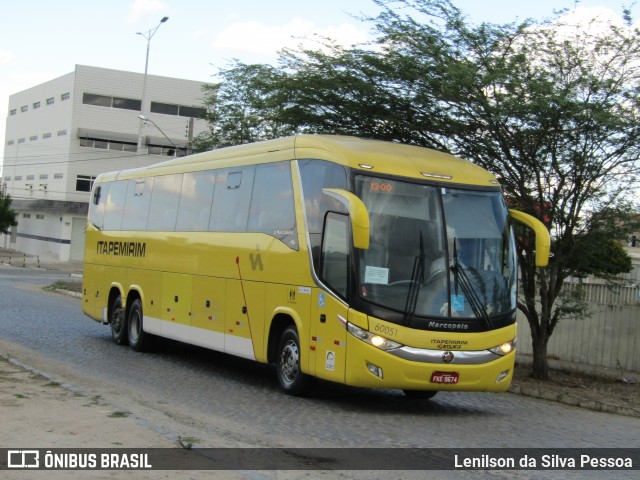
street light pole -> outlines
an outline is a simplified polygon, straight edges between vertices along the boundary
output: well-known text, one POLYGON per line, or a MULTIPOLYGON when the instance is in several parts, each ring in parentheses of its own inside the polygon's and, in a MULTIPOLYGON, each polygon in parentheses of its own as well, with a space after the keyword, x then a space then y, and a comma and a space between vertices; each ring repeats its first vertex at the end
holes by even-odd
POLYGON ((164 132, 154 121, 144 115, 139 115, 138 118, 143 122, 149 122, 154 125, 156 129, 160 132, 173 147, 176 152, 178 151, 178 147, 177 146, 164 132))
MULTIPOLYGON (((151 29, 145 33, 137 32, 137 34, 143 36, 147 41, 145 67, 143 81, 143 87, 141 104, 139 117, 144 117, 144 112, 146 100, 147 78, 150 44, 151 39, 161 25, 167 21, 169 17, 164 16, 155 28, 151 29)), ((141 155, 142 149, 142 132, 144 121, 140 118, 139 125, 137 149, 137 153, 141 155)))

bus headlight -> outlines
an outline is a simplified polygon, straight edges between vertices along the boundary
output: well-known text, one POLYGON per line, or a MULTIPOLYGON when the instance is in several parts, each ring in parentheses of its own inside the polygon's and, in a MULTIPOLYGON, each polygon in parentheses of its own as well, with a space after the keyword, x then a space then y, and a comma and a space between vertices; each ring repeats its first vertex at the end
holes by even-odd
POLYGON ((347 331, 355 337, 377 348, 386 351, 401 347, 402 345, 398 343, 367 331, 358 327, 351 323, 347 323, 347 331))
POLYGON ((488 350, 495 354, 501 356, 507 355, 508 354, 515 350, 516 340, 516 339, 511 340, 513 341, 506 342, 501 345, 491 348, 488 350))

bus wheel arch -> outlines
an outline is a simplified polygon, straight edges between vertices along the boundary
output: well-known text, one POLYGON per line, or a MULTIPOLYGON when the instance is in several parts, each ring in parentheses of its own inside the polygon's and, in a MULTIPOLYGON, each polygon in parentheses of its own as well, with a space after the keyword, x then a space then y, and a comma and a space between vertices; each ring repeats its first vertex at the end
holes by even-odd
POLYGON ((297 326, 294 320, 290 316, 278 313, 272 322, 269 337, 268 358, 271 363, 275 363, 278 382, 281 389, 287 394, 297 396, 303 396, 309 393, 313 378, 302 372, 301 349, 301 344, 297 326))
POLYGON ((120 345, 124 345, 128 343, 127 328, 127 317, 122 298, 121 290, 114 285, 109 292, 108 307, 108 313, 107 317, 110 325, 112 337, 116 344, 120 345))

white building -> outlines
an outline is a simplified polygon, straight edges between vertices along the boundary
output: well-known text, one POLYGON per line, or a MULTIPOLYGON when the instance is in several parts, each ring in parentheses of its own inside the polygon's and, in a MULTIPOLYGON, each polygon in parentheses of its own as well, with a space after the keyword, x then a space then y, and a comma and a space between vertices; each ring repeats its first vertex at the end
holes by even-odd
POLYGON ((91 187, 96 176, 104 172, 144 166, 166 160, 166 156, 185 155, 189 139, 206 129, 207 123, 199 118, 204 112, 203 82, 148 75, 144 105, 142 101, 144 74, 78 65, 73 72, 10 96, 2 174, 2 186, 13 200, 12 207, 17 213, 18 226, 8 235, 0 235, 0 246, 39 256, 45 259, 78 260, 83 258, 85 226, 91 187), (139 134, 143 147, 137 152, 139 134), (140 120, 141 113, 148 121, 140 120))

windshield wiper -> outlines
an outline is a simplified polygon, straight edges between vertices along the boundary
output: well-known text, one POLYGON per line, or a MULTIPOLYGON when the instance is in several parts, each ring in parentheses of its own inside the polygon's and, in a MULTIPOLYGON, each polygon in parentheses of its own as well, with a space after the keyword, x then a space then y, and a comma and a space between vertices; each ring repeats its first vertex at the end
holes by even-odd
POLYGON ((422 231, 419 231, 419 253, 414 260, 412 275, 405 305, 405 312, 404 323, 409 325, 415 315, 419 293, 423 282, 424 282, 425 266, 425 255, 422 231))
POLYGON ((486 326, 491 327, 492 323, 490 318, 486 310, 473 287, 464 268, 459 261, 457 250, 457 239, 454 238, 453 249, 453 264, 450 268, 454 275, 454 287, 456 297, 458 294, 458 285, 460 285, 464 293, 468 299, 472 309, 477 318, 479 318, 483 320, 486 326))

